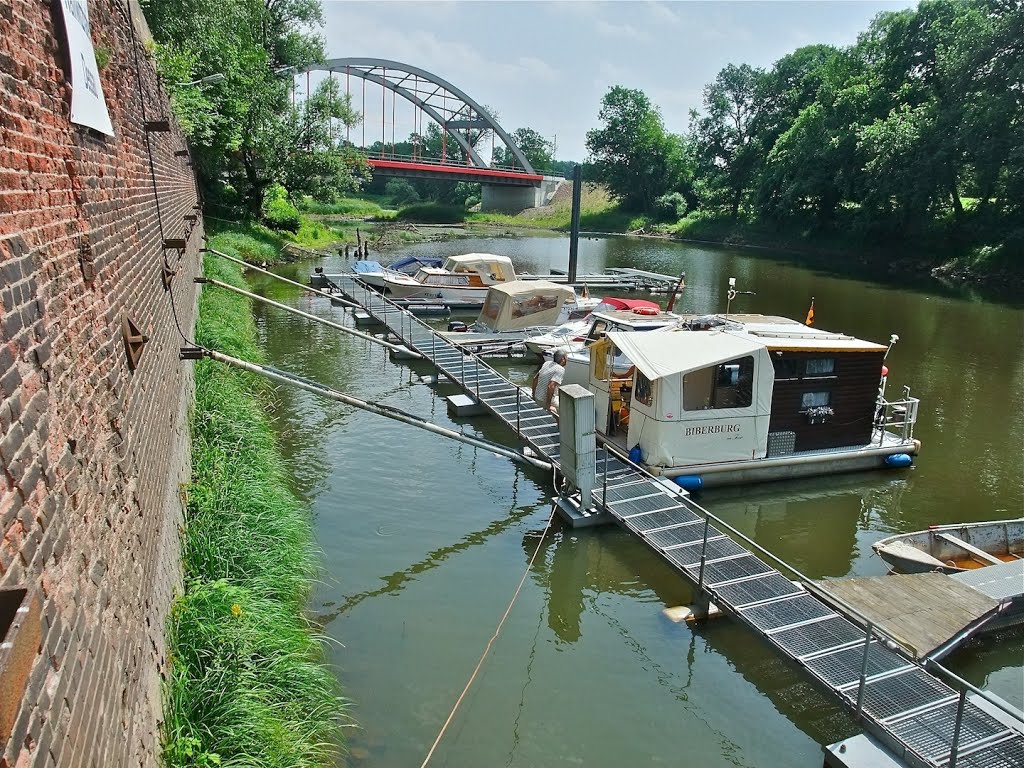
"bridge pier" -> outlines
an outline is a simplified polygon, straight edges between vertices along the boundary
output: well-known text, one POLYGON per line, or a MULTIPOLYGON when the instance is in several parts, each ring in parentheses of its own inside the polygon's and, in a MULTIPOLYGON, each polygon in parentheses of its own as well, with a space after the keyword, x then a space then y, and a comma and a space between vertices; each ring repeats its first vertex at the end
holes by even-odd
POLYGON ((495 184, 481 183, 481 211, 489 212, 516 213, 526 209, 540 207, 547 204, 558 188, 566 180, 560 177, 551 177, 545 176, 538 186, 515 186, 504 184, 495 184))

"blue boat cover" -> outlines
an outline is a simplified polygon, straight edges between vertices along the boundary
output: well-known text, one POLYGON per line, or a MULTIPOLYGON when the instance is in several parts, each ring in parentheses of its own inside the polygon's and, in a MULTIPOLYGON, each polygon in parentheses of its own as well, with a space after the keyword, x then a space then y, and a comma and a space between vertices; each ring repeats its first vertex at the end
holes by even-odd
POLYGON ((363 273, 374 273, 381 272, 383 269, 382 265, 376 261, 371 261, 356 261, 351 265, 352 271, 358 274, 363 273))
POLYGON ((417 269, 423 266, 436 267, 440 267, 442 262, 441 259, 435 258, 410 256, 406 256, 392 263, 389 268, 398 271, 406 271, 406 268, 411 267, 417 269))

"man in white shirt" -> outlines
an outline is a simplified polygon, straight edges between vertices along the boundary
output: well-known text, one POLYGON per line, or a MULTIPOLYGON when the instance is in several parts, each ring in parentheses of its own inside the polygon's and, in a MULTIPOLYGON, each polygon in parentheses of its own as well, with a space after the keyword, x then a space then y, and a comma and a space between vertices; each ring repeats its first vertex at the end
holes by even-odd
POLYGON ((567 356, 564 350, 558 348, 553 355, 553 359, 545 362, 535 376, 532 382, 534 400, 546 410, 557 410, 557 399, 556 394, 564 375, 567 356))

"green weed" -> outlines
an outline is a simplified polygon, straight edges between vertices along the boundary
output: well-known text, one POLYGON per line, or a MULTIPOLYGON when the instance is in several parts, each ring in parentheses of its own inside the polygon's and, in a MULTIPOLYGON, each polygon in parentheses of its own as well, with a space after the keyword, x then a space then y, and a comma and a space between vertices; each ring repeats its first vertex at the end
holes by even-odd
MULTIPOLYGON (((191 422, 193 471, 188 491, 183 550, 185 590, 173 606, 169 630, 171 654, 164 733, 164 761, 169 768, 224 766, 257 766, 269 768, 314 768, 328 764, 340 748, 340 720, 346 710, 334 677, 323 661, 321 645, 305 615, 305 603, 318 565, 308 513, 288 488, 285 470, 263 405, 271 395, 269 384, 253 375, 205 359, 196 365, 196 400, 191 422)), ((201 294, 197 341, 214 349, 254 361, 262 359, 248 299, 211 288, 201 294)), ((237 267, 208 255, 205 266, 206 275, 240 286, 245 284, 237 267)), ((239 232, 225 232, 211 239, 212 248, 240 252, 269 245, 241 242, 239 232)))

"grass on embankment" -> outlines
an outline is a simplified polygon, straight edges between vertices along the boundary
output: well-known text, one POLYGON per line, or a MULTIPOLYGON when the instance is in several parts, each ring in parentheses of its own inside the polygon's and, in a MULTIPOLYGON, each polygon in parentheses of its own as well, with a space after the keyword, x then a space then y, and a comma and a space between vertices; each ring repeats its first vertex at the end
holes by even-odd
MULTIPOLYGON (((275 768, 312 768, 327 765, 341 746, 339 726, 345 707, 332 672, 323 664, 322 646, 305 614, 306 602, 317 567, 310 516, 289 489, 284 468, 263 404, 272 396, 269 385, 258 377, 206 359, 195 364, 196 400, 191 422, 193 471, 188 493, 183 549, 185 591, 174 603, 169 629, 170 664, 163 758, 169 768, 224 765, 275 768)), ((201 293, 197 343, 249 360, 261 359, 250 303, 244 297, 209 287, 201 293)), ((266 238, 247 238, 236 231, 211 238, 212 247, 247 259, 275 244, 266 238)), ((244 287, 238 268, 213 255, 206 256, 206 275, 244 287)))

